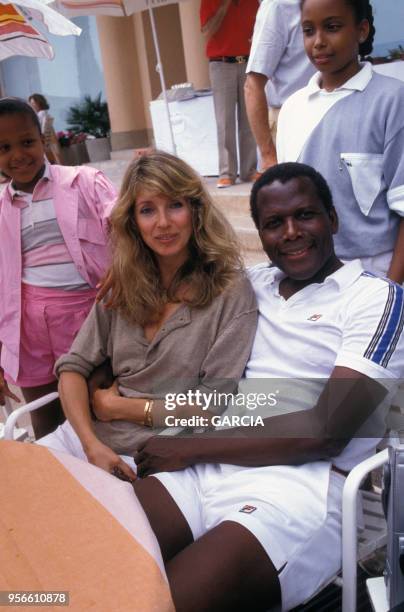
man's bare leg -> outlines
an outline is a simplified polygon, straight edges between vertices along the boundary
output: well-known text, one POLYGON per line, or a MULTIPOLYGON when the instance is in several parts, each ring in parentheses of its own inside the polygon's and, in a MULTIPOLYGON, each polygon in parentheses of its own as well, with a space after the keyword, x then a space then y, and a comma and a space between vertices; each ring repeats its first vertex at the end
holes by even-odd
POLYGON ((176 612, 208 612, 265 611, 278 604, 281 597, 277 571, 261 545, 252 533, 238 523, 229 521, 222 523, 194 542, 188 525, 180 510, 165 488, 157 479, 149 478, 136 482, 134 488, 147 515, 161 547, 176 612))
POLYGON ((178 553, 193 542, 193 536, 190 528, 185 518, 167 490, 158 479, 151 477, 143 479, 139 479, 134 482, 134 490, 149 520, 151 526, 155 534, 160 546, 164 562, 167 563, 178 553))

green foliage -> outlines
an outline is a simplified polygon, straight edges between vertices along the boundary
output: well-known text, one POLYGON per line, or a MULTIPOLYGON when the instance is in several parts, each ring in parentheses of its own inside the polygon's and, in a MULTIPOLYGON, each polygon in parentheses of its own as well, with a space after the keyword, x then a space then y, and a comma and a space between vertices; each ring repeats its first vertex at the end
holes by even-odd
POLYGON ((90 95, 85 96, 83 101, 71 107, 68 112, 66 121, 72 132, 77 133, 83 132, 89 135, 99 138, 107 136, 110 130, 110 125, 107 102, 101 102, 101 92, 93 100, 90 95))
POLYGON ((393 59, 403 59, 404 57, 404 47, 400 44, 395 48, 389 50, 389 56, 393 59))

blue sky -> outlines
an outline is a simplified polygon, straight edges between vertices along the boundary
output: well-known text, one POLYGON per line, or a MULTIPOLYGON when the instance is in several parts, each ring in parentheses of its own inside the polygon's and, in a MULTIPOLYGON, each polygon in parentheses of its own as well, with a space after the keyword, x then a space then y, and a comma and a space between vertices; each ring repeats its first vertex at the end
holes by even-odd
POLYGON ((375 42, 378 44, 387 42, 404 40, 404 0, 371 0, 375 15, 376 37, 375 42))

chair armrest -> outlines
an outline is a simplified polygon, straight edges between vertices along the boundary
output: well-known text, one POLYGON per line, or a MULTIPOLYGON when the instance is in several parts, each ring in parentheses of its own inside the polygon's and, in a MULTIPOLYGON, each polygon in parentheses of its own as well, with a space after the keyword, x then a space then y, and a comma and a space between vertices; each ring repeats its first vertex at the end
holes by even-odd
POLYGON ((342 512, 342 573, 343 579, 342 612, 355 612, 356 608, 357 562, 357 503, 359 487, 369 472, 381 466, 388 461, 388 449, 386 449, 365 460, 353 468, 346 480, 343 491, 342 512))
POLYGON ((33 411, 55 400, 58 396, 58 392, 53 392, 26 404, 14 410, 9 416, 6 421, 4 431, 4 439, 9 440, 13 440, 13 431, 17 421, 22 415, 33 411))

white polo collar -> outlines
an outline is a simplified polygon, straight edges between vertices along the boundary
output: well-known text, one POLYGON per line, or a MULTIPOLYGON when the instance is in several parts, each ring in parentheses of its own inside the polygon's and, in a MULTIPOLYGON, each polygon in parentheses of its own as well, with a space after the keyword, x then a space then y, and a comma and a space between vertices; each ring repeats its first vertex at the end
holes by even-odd
MULTIPOLYGON (((342 85, 331 92, 325 92, 327 93, 332 93, 345 90, 358 91, 363 91, 371 80, 373 73, 372 65, 368 62, 361 62, 362 69, 342 85)), ((320 92, 324 92, 324 90, 320 87, 320 83, 322 74, 318 72, 311 77, 307 86, 307 92, 309 97, 320 92)))
POLYGON ((362 264, 359 258, 346 263, 334 273, 326 277, 324 284, 329 282, 333 282, 337 284, 340 289, 344 289, 354 283, 361 275, 364 271, 362 264))
MULTIPOLYGON (((341 290, 349 286, 359 278, 364 271, 360 259, 356 259, 346 263, 334 273, 327 276, 322 283, 313 283, 316 287, 325 286, 326 284, 335 283, 341 290)), ((279 286, 280 281, 286 278, 286 274, 278 268, 274 267, 273 270, 273 275, 270 283, 279 286)), ((310 287, 311 285, 306 286, 310 287)))

